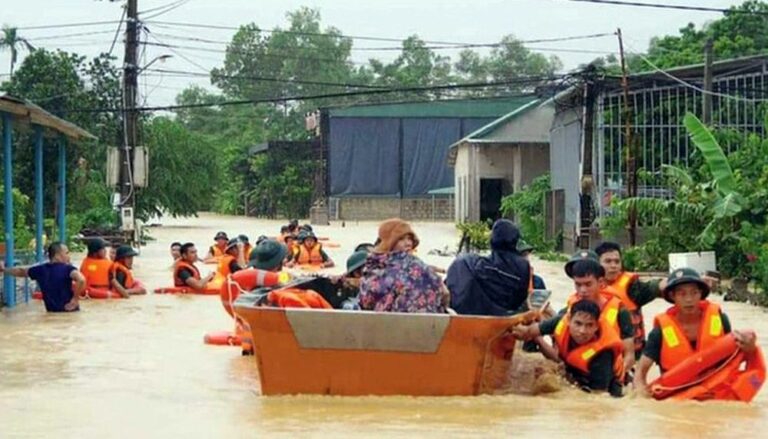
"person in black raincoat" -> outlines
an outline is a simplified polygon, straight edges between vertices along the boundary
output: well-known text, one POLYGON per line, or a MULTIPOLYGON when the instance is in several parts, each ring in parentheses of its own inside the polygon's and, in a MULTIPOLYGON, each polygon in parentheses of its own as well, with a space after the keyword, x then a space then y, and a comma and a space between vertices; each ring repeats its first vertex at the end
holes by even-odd
POLYGON ((521 309, 527 299, 531 272, 530 263, 517 252, 517 245, 520 238, 520 231, 510 220, 500 219, 493 224, 491 235, 491 256, 485 257, 474 254, 467 254, 459 256, 448 269, 445 282, 451 294, 451 308, 460 314, 486 315, 493 316, 509 315, 521 309))

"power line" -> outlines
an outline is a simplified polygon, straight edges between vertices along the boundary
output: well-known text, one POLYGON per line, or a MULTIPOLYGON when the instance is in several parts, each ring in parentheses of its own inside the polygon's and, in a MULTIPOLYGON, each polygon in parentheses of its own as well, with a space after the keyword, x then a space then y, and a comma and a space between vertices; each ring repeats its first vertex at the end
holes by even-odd
POLYGON ((86 36, 107 34, 111 34, 113 32, 110 30, 103 31, 83 32, 76 33, 64 34, 45 36, 39 37, 27 38, 27 40, 32 41, 40 41, 47 40, 62 39, 74 37, 86 36))
MULTIPOLYGON (((277 29, 273 30, 258 29, 258 32, 265 33, 278 33, 299 35, 306 36, 318 36, 330 38, 347 38, 355 40, 379 41, 394 42, 403 42, 407 39, 384 37, 368 36, 337 34, 333 34, 317 32, 294 31, 277 29)), ((182 22, 153 21, 149 21, 148 24, 182 27, 188 27, 209 29, 230 30, 240 31, 241 27, 216 25, 182 22)), ((457 45, 468 44, 464 42, 452 42, 424 40, 422 41, 429 44, 448 45, 457 45)))
POLYGON ((307 95, 298 95, 275 98, 252 99, 225 101, 214 103, 206 103, 160 106, 128 108, 129 109, 117 108, 76 109, 71 112, 88 113, 121 112, 128 111, 146 112, 161 111, 169 111, 179 109, 225 106, 252 105, 263 103, 284 103, 298 101, 302 101, 363 96, 381 95, 395 93, 422 92, 500 87, 518 84, 520 80, 509 80, 505 81, 441 85, 435 86, 413 87, 407 87, 379 90, 358 91, 307 95))
POLYGON ((146 9, 148 10, 139 11, 139 15, 151 13, 156 11, 170 7, 177 3, 180 3, 185 0, 178 0, 175 2, 173 2, 169 4, 162 5, 152 8, 146 9))
POLYGON ((118 21, 111 20, 113 21, 84 22, 78 23, 55 24, 51 25, 29 26, 16 27, 16 29, 21 30, 32 30, 55 29, 59 28, 80 27, 90 26, 105 25, 110 25, 118 23, 118 21))
MULTIPOLYGON (((145 19, 149 19, 163 15, 172 11, 186 4, 192 0, 180 0, 176 2, 168 5, 167 4, 167 8, 161 11, 149 16, 141 17, 145 19)), ((139 15, 141 16, 141 12, 139 15)))
MULTIPOLYGON (((514 41, 521 44, 530 44, 552 42, 559 42, 579 40, 599 38, 609 36, 615 36, 615 32, 603 33, 584 35, 525 40, 514 41)), ((423 47, 424 49, 437 50, 475 48, 491 48, 505 46, 503 42, 495 43, 470 43, 450 45, 428 45, 423 47)), ((214 40, 196 37, 178 35, 163 33, 153 33, 157 35, 175 40, 192 41, 208 44, 229 45, 231 41, 214 40)), ((350 51, 387 51, 394 50, 399 51, 403 50, 403 46, 388 46, 384 47, 351 47, 350 51)))
MULTIPOLYGON (((147 69, 147 71, 165 74, 185 77, 218 78, 225 79, 244 80, 264 82, 272 82, 305 85, 315 85, 370 89, 390 89, 386 86, 377 85, 331 82, 293 79, 286 79, 271 77, 266 77, 242 75, 231 75, 210 73, 201 73, 175 70, 157 69, 147 69)), ((541 78, 536 79, 541 81, 541 78)))
POLYGON ((736 9, 706 7, 700 6, 677 5, 658 3, 644 3, 629 1, 607 0, 568 0, 572 2, 579 2, 612 5, 624 6, 641 7, 663 9, 670 9, 705 12, 730 13, 738 13, 768 16, 768 14, 758 11, 748 11, 736 9))
POLYGON ((109 49, 108 56, 111 56, 115 46, 122 27, 123 22, 125 18, 126 12, 126 8, 123 8, 123 11, 112 42, 109 49))

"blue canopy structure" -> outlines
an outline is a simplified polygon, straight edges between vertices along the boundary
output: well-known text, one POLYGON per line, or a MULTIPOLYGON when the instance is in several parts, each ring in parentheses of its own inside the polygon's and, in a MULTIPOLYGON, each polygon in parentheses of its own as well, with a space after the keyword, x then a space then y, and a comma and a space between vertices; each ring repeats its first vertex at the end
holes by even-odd
MULTIPOLYGON (((33 103, 3 94, 0 98, 0 118, 2 118, 2 130, 5 210, 4 215, 5 249, 5 264, 12 267, 15 263, 14 212, 12 191, 13 187, 13 153, 12 149, 14 125, 28 125, 32 128, 34 145, 35 191, 35 202, 34 206, 36 246, 35 250, 36 260, 40 263, 43 259, 43 138, 47 136, 57 139, 59 164, 59 182, 57 222, 58 228, 58 240, 66 240, 66 149, 68 140, 77 141, 97 138, 79 127, 47 112, 33 103)), ((15 278, 5 275, 3 280, 4 302, 9 308, 16 305, 15 278)))

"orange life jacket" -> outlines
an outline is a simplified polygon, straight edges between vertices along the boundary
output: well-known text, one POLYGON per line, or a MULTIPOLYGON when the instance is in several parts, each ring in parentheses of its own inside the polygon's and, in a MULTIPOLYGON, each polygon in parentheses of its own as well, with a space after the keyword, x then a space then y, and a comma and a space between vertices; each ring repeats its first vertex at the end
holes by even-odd
POLYGON ((671 307, 664 313, 657 315, 654 320, 654 325, 662 330, 662 342, 660 360, 660 367, 663 372, 671 369, 695 353, 709 349, 716 341, 724 335, 720 309, 719 305, 703 300, 699 304, 702 314, 695 351, 677 319, 679 308, 675 306, 671 307))
POLYGON ((110 280, 115 279, 118 272, 123 273, 125 277, 125 282, 123 287, 127 289, 133 288, 134 282, 132 271, 119 261, 115 261, 110 268, 109 273, 110 280))
MULTIPOLYGON (((618 315, 622 305, 621 301, 615 297, 608 287, 605 289, 601 290, 601 295, 607 300, 601 307, 601 312, 599 320, 601 327, 603 322, 607 323, 609 328, 611 328, 621 339, 621 333, 618 321, 618 315)), ((568 298, 567 305, 569 312, 572 305, 580 300, 576 292, 574 293, 568 298)), ((560 328, 563 323, 563 319, 562 318, 555 329, 560 328)))
POLYGON ((220 257, 224 255, 225 255, 226 249, 226 245, 223 249, 217 245, 212 245, 209 250, 209 253, 214 257, 220 257))
POLYGON ((610 286, 612 288, 610 292, 621 301, 624 306, 630 313, 635 332, 634 337, 634 347, 636 352, 641 352, 645 344, 645 330, 643 317, 641 308, 628 296, 629 287, 640 277, 634 273, 622 272, 610 286))
POLYGON ((319 293, 312 290, 303 290, 292 288, 269 291, 267 301, 274 306, 285 308, 305 308, 328 309, 334 309, 319 293))
POLYGON ((80 270, 85 278, 87 287, 98 288, 110 288, 109 274, 112 265, 112 261, 108 259, 101 259, 86 257, 82 262, 80 270))
POLYGON ((186 287, 187 285, 179 276, 181 269, 187 269, 191 271, 194 279, 201 279, 200 273, 198 269, 193 265, 185 261, 180 259, 175 263, 173 275, 174 281, 174 286, 181 287, 186 287))
POLYGON ((592 360, 597 354, 606 350, 611 350, 614 354, 614 362, 613 367, 614 375, 619 381, 623 381, 624 372, 623 353, 623 344, 618 332, 613 329, 607 319, 599 319, 599 338, 583 345, 570 349, 570 343, 571 339, 569 329, 570 313, 567 313, 559 322, 553 335, 558 348, 560 358, 567 364, 587 374, 589 373, 589 365, 592 360))
POLYGON ((220 275, 224 277, 228 276, 231 272, 230 266, 231 262, 236 260, 238 258, 228 254, 224 254, 220 259, 218 263, 217 271, 220 275))
POLYGON ((321 251, 322 246, 318 241, 311 249, 307 249, 307 248, 304 244, 297 246, 295 251, 296 253, 295 260, 297 264, 304 265, 320 265, 324 262, 321 251))

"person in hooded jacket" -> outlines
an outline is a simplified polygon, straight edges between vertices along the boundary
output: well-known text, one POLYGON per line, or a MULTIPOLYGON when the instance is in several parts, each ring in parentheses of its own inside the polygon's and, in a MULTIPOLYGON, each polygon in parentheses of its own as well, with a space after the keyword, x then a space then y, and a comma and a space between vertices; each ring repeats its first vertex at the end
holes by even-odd
POLYGON ((445 282, 450 292, 451 308, 460 314, 499 316, 512 314, 523 307, 528 296, 532 271, 529 263, 517 250, 517 245, 520 238, 520 231, 510 220, 500 219, 494 223, 491 233, 491 255, 486 257, 475 254, 465 254, 458 257, 448 269, 445 282))

